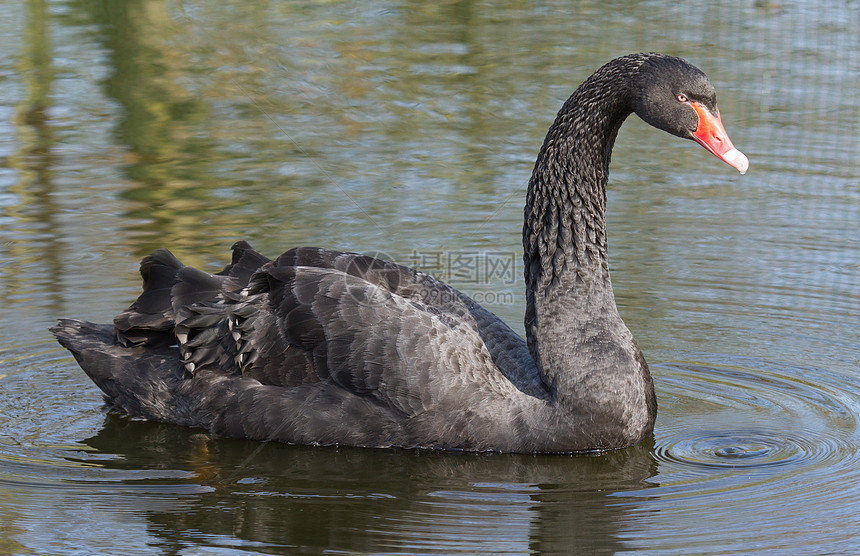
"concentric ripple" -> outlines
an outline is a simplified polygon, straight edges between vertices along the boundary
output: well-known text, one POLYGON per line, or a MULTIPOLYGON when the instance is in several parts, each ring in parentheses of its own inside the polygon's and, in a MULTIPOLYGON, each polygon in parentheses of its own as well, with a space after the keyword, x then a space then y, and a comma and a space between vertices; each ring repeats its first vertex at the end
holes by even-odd
POLYGON ((679 438, 676 444, 670 446, 663 456, 667 459, 700 465, 720 467, 754 467, 768 465, 785 465, 803 458, 806 452, 805 447, 791 439, 780 437, 776 434, 765 431, 747 433, 746 435, 730 434, 718 431, 712 431, 696 438, 679 438))
POLYGON ((732 365, 716 365, 694 362, 680 362, 662 369, 660 384, 664 390, 655 453, 660 467, 660 484, 680 495, 695 495, 717 489, 721 491, 757 488, 754 497, 762 502, 785 495, 786 486, 793 485, 796 494, 809 498, 824 493, 822 489, 826 478, 827 492, 832 494, 836 482, 852 492, 860 480, 858 465, 858 393, 856 385, 845 383, 817 369, 782 366, 750 358, 727 358, 732 365), (803 487, 796 488, 796 477, 803 474, 803 487), (744 480, 738 480, 737 473, 744 473, 744 480))

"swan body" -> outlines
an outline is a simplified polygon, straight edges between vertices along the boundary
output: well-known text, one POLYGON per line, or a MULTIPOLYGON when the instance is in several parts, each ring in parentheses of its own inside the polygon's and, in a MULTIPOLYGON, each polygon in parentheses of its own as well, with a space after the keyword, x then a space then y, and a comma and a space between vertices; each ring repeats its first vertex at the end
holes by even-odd
POLYGON ((294 248, 271 261, 242 241, 233 246, 232 262, 215 275, 185 266, 167 250, 156 251, 142 260, 143 294, 109 326, 62 318, 52 331, 104 393, 107 404, 136 417, 202 428, 224 436, 307 444, 518 452, 575 452, 609 450, 631 446, 652 432, 657 410, 653 381, 641 351, 617 312, 609 276, 605 224, 606 185, 612 146, 621 123, 632 111, 657 128, 696 141, 743 173, 747 159, 733 147, 721 124, 714 89, 701 71, 679 58, 653 53, 628 55, 609 62, 582 84, 562 107, 541 148, 528 188, 523 233, 526 290, 525 339, 466 295, 420 271, 363 255, 309 247, 294 248))

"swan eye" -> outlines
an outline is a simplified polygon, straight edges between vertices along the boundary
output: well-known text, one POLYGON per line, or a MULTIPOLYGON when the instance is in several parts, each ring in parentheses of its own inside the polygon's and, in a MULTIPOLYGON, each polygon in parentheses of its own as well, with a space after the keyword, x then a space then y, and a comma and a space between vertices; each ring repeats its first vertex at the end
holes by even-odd
POLYGON ((687 96, 683 94, 678 94, 676 97, 679 102, 687 102, 688 100, 687 96))

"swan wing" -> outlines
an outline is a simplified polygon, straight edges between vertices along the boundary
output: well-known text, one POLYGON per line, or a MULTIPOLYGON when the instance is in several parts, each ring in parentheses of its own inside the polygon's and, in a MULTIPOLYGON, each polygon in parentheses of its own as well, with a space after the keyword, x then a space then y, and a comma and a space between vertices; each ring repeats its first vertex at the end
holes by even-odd
POLYGON ((332 383, 354 395, 367 397, 403 416, 413 416, 438 405, 452 389, 490 390, 501 396, 515 388, 535 390, 534 373, 528 374, 526 343, 494 315, 457 290, 420 271, 368 256, 310 247, 292 249, 271 262, 242 242, 234 246, 233 262, 215 275, 183 265, 165 249, 157 251, 143 260, 144 292, 133 305, 114 320, 118 338, 128 344, 176 342, 186 370, 193 375, 205 369, 256 379, 263 384, 290 388, 320 382, 332 383))

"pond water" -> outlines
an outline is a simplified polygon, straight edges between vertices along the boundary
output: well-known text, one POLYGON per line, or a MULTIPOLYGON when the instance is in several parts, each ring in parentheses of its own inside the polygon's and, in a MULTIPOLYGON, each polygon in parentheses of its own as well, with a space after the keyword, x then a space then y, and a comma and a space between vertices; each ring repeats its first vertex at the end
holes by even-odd
POLYGON ((325 2, 25 0, 0 4, 0 477, 0 554, 462 553, 850 554, 860 547, 860 101, 860 6, 855 2, 751 2, 720 6, 703 2, 547 2, 325 2), (138 295, 138 258, 165 245, 188 264, 212 270, 226 262, 232 242, 242 237, 270 256, 300 243, 375 253, 428 270, 471 294, 521 332, 524 303, 520 235, 525 184, 544 133, 564 99, 591 71, 612 57, 633 51, 661 51, 686 57, 707 72, 718 89, 723 120, 735 144, 750 157, 751 171, 743 177, 693 144, 662 134, 632 117, 621 131, 613 159, 608 214, 610 261, 619 308, 652 365, 660 408, 654 436, 632 449, 596 456, 525 456, 297 447, 212 438, 201 431, 137 421, 103 411, 100 393, 46 330, 60 316, 107 322, 138 295), (477 260, 493 260, 495 272, 482 271, 477 260))

